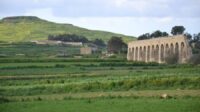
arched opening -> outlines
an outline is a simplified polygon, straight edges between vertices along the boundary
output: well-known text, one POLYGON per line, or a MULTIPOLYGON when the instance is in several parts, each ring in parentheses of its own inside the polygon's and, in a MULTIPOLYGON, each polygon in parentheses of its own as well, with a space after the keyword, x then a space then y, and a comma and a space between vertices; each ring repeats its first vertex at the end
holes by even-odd
POLYGON ((162 43, 161 48, 161 53, 160 54, 161 62, 164 62, 164 45, 162 43))
POLYGON ((139 61, 142 61, 142 47, 140 47, 139 52, 139 61))
POLYGON ((131 48, 129 48, 128 53, 129 60, 131 60, 131 54, 132 56, 131 48))
POLYGON ((148 46, 147 53, 147 62, 151 61, 150 60, 150 46, 148 46))
POLYGON ((186 58, 185 46, 184 42, 181 42, 181 58, 184 59, 186 58))
POLYGON ((177 60, 181 59, 179 57, 179 44, 177 42, 175 45, 175 56, 179 59, 177 60))
POLYGON ((177 42, 175 45, 175 54, 179 55, 179 46, 177 42))
POLYGON ((173 43, 171 43, 170 48, 170 55, 173 55, 174 53, 174 47, 173 43))
POLYGON ((135 61, 139 60, 138 59, 138 47, 136 47, 135 57, 135 61))
POLYGON ((169 46, 170 45, 166 44, 165 51, 165 57, 168 57, 170 53, 169 46))
POLYGON ((154 45, 152 45, 151 56, 151 60, 154 61, 155 61, 155 50, 154 45))
POLYGON ((146 46, 144 46, 143 54, 143 58, 142 61, 146 62, 146 46))
POLYGON ((159 62, 159 44, 158 46, 157 44, 156 48, 155 52, 156 50, 155 55, 155 61, 158 62, 159 62))
POLYGON ((132 56, 131 60, 134 60, 134 56, 135 52, 134 51, 134 46, 132 49, 132 56))

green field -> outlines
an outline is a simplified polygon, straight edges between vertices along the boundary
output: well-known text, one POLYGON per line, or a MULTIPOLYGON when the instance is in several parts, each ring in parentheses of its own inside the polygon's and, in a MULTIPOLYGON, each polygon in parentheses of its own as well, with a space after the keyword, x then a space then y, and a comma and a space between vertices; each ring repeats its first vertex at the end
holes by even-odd
MULTIPOLYGON (((106 57, 99 52, 89 55, 80 55, 80 47, 65 45, 39 45, 29 42, 32 40, 45 40, 49 34, 76 34, 84 36, 91 40, 98 38, 103 39, 105 42, 113 36, 120 36, 127 42, 133 39, 132 37, 108 32, 97 31, 93 31, 81 28, 68 24, 59 24, 50 22, 34 17, 15 17, 13 18, 5 18, 0 21, 0 112, 200 112, 200 65, 184 64, 175 64, 171 65, 167 64, 160 64, 153 62, 148 63, 142 62, 132 62, 126 60, 126 54, 119 54, 112 57, 106 57)), ((102 48, 98 51, 105 51, 106 48, 102 48)))
POLYGON ((3 109, 3 112, 81 112, 87 112, 91 111, 94 112, 148 112, 195 112, 199 112, 200 108, 199 106, 200 104, 200 99, 172 99, 168 100, 152 99, 139 99, 125 98, 121 99, 115 98, 113 99, 93 99, 87 100, 89 99, 75 100, 54 101, 44 101, 24 102, 17 102, 4 104, 0 105, 0 108, 3 109))
POLYGON ((15 43, 11 44, 7 43, 0 43, 0 57, 15 57, 15 58, 19 57, 23 58, 21 57, 55 57, 64 56, 64 55, 69 57, 75 55, 80 54, 80 47, 73 46, 55 45, 39 45, 32 43, 15 43))
POLYGON ((137 112, 147 112, 145 111, 154 112, 200 112, 200 66, 196 65, 169 65, 153 63, 133 62, 128 62, 122 59, 105 59, 87 58, 83 59, 61 58, 27 58, 0 58, 0 110, 3 112, 23 112, 28 111, 47 112, 75 112, 81 111, 86 112, 90 111, 101 112, 128 112, 132 111, 137 112), (165 99, 161 98, 163 93, 168 94, 169 97, 165 99))

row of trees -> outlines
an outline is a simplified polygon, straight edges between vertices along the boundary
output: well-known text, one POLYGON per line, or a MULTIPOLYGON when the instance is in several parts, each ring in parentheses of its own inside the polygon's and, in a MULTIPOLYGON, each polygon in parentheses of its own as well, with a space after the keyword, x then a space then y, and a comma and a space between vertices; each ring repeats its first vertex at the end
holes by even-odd
MULTIPOLYGON (((121 37, 115 37, 115 36, 111 38, 108 42, 107 49, 108 47, 108 52, 111 53, 127 52, 127 44, 124 42, 123 41, 121 37)), ((156 31, 151 34, 150 33, 146 33, 138 37, 138 40, 141 40, 153 38, 164 37, 168 36, 170 35, 166 32, 163 32, 159 30, 156 31)), ((183 34, 183 33, 185 30, 186 29, 182 26, 174 26, 171 31, 172 34, 174 35, 183 34)), ((190 34, 187 34, 187 36, 190 36, 190 34)))
POLYGON ((152 33, 153 34, 147 33, 143 34, 138 37, 138 40, 142 40, 154 38, 161 37, 165 37, 169 35, 167 32, 162 32, 159 30, 156 31, 152 33))
MULTIPOLYGON (((139 40, 150 39, 152 38, 165 37, 170 35, 166 32, 163 32, 159 30, 156 30, 156 31, 150 34, 151 33, 146 33, 139 36, 138 39, 139 40)), ((185 30, 184 26, 174 26, 173 28, 172 26, 171 33, 172 35, 176 35, 183 34, 185 30)))
POLYGON ((106 46, 103 40, 100 39, 96 39, 92 41, 88 40, 86 37, 74 34, 61 34, 59 35, 50 35, 48 36, 48 40, 56 41, 71 42, 77 42, 88 43, 92 43, 100 47, 105 47, 106 46))
POLYGON ((190 40, 190 44, 192 48, 193 53, 196 54, 200 54, 200 33, 196 34, 193 35, 193 36, 189 34, 190 35, 190 39, 188 40, 190 40))
POLYGON ((58 41, 69 42, 81 42, 85 43, 89 42, 87 38, 86 37, 73 34, 62 34, 58 35, 50 35, 48 36, 48 40, 58 41))
MULTIPOLYGON (((188 33, 184 33, 185 29, 186 30, 184 26, 174 26, 173 28, 172 26, 171 33, 173 35, 177 35, 184 34, 188 39, 193 50, 193 53, 196 54, 200 53, 200 33, 192 35, 188 33)), ((124 42, 123 41, 121 37, 112 37, 108 42, 107 49, 108 47, 108 52, 113 53, 126 52, 127 50, 127 44, 124 42)), ((151 34, 150 33, 146 33, 138 37, 138 40, 150 39, 151 38, 156 38, 169 36, 170 35, 166 32, 163 32, 159 30, 156 31, 151 34)))
MULTIPOLYGON (((192 35, 188 33, 184 33, 185 29, 186 30, 184 26, 174 26, 173 28, 172 26, 171 33, 173 35, 179 35, 184 34, 188 39, 190 43, 190 44, 193 48, 193 53, 200 53, 200 33, 192 35)), ((142 40, 154 38, 165 37, 170 35, 166 32, 163 32, 159 30, 158 30, 154 32, 150 34, 151 33, 146 33, 139 36, 138 39, 138 40, 142 40)))

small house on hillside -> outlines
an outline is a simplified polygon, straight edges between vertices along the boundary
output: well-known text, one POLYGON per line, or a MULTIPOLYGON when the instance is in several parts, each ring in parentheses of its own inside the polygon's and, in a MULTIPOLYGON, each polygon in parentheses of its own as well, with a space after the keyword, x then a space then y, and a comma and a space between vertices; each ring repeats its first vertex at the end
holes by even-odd
POLYGON ((80 54, 84 55, 88 55, 92 54, 92 48, 90 47, 84 47, 80 48, 80 54))
POLYGON ((85 55, 87 55, 95 53, 98 51, 98 46, 94 45, 96 44, 89 44, 91 43, 87 44, 87 46, 80 48, 80 54, 85 55))
POLYGON ((30 41, 40 45, 62 45, 60 44, 66 45, 77 46, 81 46, 84 44, 81 42, 66 42, 58 41, 44 40, 36 41, 38 40, 34 41, 30 41))

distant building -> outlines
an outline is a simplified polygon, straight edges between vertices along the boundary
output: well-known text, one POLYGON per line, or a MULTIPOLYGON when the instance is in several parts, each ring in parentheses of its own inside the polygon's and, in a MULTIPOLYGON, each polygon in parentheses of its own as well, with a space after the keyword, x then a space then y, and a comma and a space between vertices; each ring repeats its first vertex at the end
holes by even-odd
POLYGON ((81 42, 62 42, 62 44, 75 46, 82 46, 84 44, 81 42))
POLYGON ((90 47, 84 47, 80 48, 80 54, 85 55, 93 54, 92 53, 92 48, 90 47))
POLYGON ((57 45, 61 44, 75 46, 81 46, 84 44, 81 42, 66 42, 58 41, 44 40, 36 41, 38 40, 34 41, 30 41, 40 45, 57 45))
POLYGON ((42 40, 39 41, 37 40, 33 41, 30 42, 33 42, 39 45, 48 45, 46 44, 51 45, 57 45, 63 43, 60 41, 56 41, 42 40))

